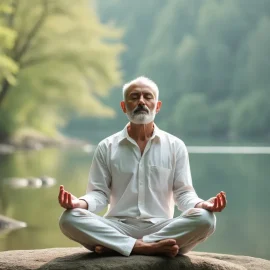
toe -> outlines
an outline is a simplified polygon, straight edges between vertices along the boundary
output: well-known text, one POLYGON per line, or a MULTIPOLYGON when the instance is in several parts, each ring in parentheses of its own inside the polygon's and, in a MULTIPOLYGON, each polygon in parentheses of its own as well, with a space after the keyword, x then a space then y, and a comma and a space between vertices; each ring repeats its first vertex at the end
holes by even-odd
POLYGON ((165 239, 167 240, 163 240, 162 242, 167 245, 175 245, 176 244, 176 240, 172 239, 165 239))
POLYGON ((179 246, 178 245, 174 245, 171 249, 170 254, 171 257, 174 257, 178 254, 179 250, 179 246))
POLYGON ((102 254, 103 248, 100 246, 96 246, 95 248, 95 252, 100 254, 101 252, 102 254))

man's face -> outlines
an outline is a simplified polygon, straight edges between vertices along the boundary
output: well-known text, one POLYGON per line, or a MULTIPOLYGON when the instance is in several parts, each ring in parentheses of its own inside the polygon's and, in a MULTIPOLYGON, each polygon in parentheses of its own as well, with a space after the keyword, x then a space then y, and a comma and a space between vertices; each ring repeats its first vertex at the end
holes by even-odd
POLYGON ((159 111, 162 102, 157 101, 153 90, 146 86, 140 85, 136 85, 127 90, 125 98, 125 102, 122 102, 121 105, 123 110, 127 115, 128 119, 132 122, 136 124, 147 124, 154 121, 155 116, 157 111, 159 111))

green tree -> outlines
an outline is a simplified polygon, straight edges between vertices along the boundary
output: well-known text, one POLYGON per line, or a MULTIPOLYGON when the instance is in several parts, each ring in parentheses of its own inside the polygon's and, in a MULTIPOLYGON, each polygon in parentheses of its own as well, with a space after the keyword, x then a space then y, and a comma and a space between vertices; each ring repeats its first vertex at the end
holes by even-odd
POLYGON ((228 99, 215 104, 210 107, 212 108, 208 108, 209 112, 209 120, 211 133, 212 135, 220 138, 221 137, 227 137, 227 135, 231 136, 232 135, 227 133, 230 131, 231 125, 232 112, 234 108, 235 104, 234 100, 228 99))
POLYGON ((1 115, 0 126, 8 135, 21 128, 28 127, 36 129, 55 136, 57 128, 73 115, 113 116, 113 110, 101 103, 99 98, 107 95, 110 87, 117 85, 121 80, 118 57, 123 48, 119 41, 122 32, 113 27, 102 25, 93 9, 87 0, 80 0, 76 1, 66 0, 53 1, 47 0, 37 0, 34 5, 28 1, 15 1, 15 11, 10 15, 13 22, 13 30, 17 32, 14 46, 10 53, 10 57, 19 64, 20 68, 17 78, 17 85, 13 88, 7 80, 2 81, 0 96, 1 115))
POLYGON ((12 30, 10 27, 12 23, 10 20, 5 20, 6 17, 11 16, 12 16, 13 10, 10 1, 1 0, 0 3, 0 82, 5 79, 8 83, 13 84, 15 83, 15 76, 14 76, 18 71, 18 66, 14 60, 10 58, 7 54, 7 51, 11 49, 14 45, 16 36, 16 31, 12 30))
POLYGON ((200 136, 207 135, 210 129, 209 114, 208 106, 206 100, 205 95, 197 93, 187 94, 182 97, 176 104, 174 112, 172 116, 169 120, 171 125, 167 128, 176 132, 180 130, 180 134, 194 136, 200 136))
MULTIPOLYGON (((178 102, 188 94, 199 93, 204 97, 210 119, 210 134, 216 136, 228 136, 234 133, 231 129, 232 112, 239 109, 233 105, 239 104, 255 91, 263 91, 264 99, 268 99, 270 89, 269 64, 268 58, 270 46, 270 35, 268 30, 270 26, 270 1, 262 0, 255 2, 251 0, 228 0, 224 1, 214 0, 197 1, 175 0, 164 2, 143 1, 119 0, 110 1, 109 5, 106 0, 100 0, 98 4, 100 13, 103 20, 115 21, 118 26, 125 27, 125 35, 124 40, 128 48, 122 57, 126 80, 142 74, 150 77, 157 83, 160 89, 160 97, 163 102, 163 108, 157 119, 161 127, 174 127, 168 124, 168 119, 178 114, 178 102), (143 8, 135 8, 139 6, 143 8)), ((119 100, 109 99, 113 106, 117 108, 119 100)), ((120 121, 116 120, 108 122, 108 125, 115 126, 120 121)), ((260 115, 267 121, 268 115, 260 115)), ((264 136, 259 131, 256 136, 264 136)), ((196 134, 205 134, 203 130, 196 134)), ((182 132, 179 126, 178 132, 182 132)), ((261 109, 256 107, 257 112, 261 109)), ((189 121, 187 117, 185 121, 189 121)), ((245 136, 243 132, 241 136, 245 136)))
POLYGON ((257 136, 270 137, 270 129, 269 125, 270 121, 270 112, 269 99, 267 98, 267 94, 260 90, 255 91, 239 102, 238 106, 234 108, 232 116, 231 125, 231 129, 234 134, 238 136, 251 137, 259 137, 257 136))

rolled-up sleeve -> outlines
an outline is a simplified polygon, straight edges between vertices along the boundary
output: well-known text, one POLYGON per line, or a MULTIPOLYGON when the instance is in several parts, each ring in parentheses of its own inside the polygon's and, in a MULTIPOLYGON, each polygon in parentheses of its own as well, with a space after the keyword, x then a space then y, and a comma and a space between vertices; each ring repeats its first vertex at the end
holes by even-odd
POLYGON ((103 145, 98 145, 95 151, 92 163, 90 169, 86 195, 82 196, 83 197, 78 198, 84 200, 88 203, 88 210, 95 213, 103 210, 109 203, 110 194, 111 176, 106 163, 105 153, 105 149, 103 145))
POLYGON ((175 158, 176 163, 175 164, 175 169, 173 189, 174 200, 179 210, 184 211, 190 208, 193 208, 198 203, 205 200, 198 197, 193 187, 191 174, 189 160, 188 152, 185 145, 182 141, 178 146, 176 151, 175 158))

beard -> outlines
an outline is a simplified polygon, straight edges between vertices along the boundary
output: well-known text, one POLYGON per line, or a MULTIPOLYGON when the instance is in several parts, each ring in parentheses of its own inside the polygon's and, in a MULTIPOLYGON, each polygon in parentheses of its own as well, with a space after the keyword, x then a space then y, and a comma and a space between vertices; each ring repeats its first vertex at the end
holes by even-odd
POLYGON ((156 113, 155 114, 157 104, 156 104, 154 109, 151 111, 145 106, 138 105, 133 111, 128 111, 127 109, 127 113, 126 113, 129 120, 131 122, 135 124, 147 124, 154 121, 156 113))

